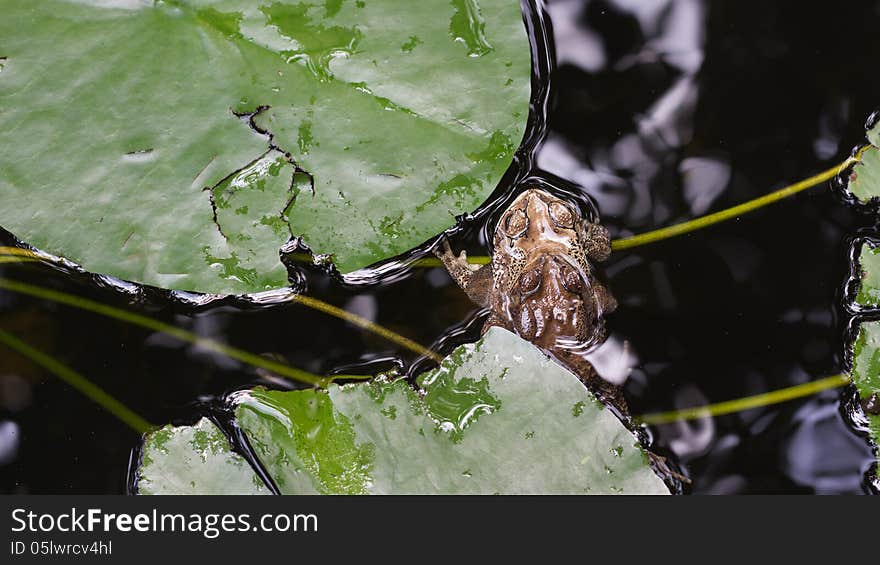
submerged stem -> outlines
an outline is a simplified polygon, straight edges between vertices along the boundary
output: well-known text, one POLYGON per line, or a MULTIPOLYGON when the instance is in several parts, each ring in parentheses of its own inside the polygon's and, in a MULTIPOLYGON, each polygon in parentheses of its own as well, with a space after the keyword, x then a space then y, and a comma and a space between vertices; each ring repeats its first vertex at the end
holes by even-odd
POLYGON ((635 418, 638 422, 648 424, 666 424, 678 421, 697 419, 712 416, 717 416, 775 404, 810 395, 826 390, 846 385, 851 382, 851 378, 845 374, 840 374, 807 383, 752 396, 724 402, 686 409, 642 415, 635 418))
MULTIPOLYGON (((435 257, 426 257, 417 260, 412 263, 412 267, 425 268, 444 267, 442 261, 435 257)), ((491 256, 478 256, 468 256, 466 261, 470 264, 474 264, 485 265, 491 262, 491 256)))
POLYGON ((362 317, 317 299, 300 294, 296 294, 292 299, 293 301, 322 312, 344 320, 352 324, 372 332, 386 339, 437 362, 443 361, 441 356, 410 339, 405 337, 362 317))
MULTIPOLYGON (((279 374, 319 386, 341 379, 358 379, 373 378, 360 375, 336 375, 332 377, 321 377, 218 343, 152 319, 82 298, 10 280, 9 283, 20 285, 18 291, 80 308, 167 333, 185 341, 204 346, 255 366, 270 370, 279 374), (66 301, 56 300, 61 295, 66 296, 66 301), (279 371, 277 367, 287 367, 287 372, 279 371), (42 295, 33 294, 38 289, 44 291, 42 295), (28 288, 30 292, 24 292, 23 288, 28 288), (261 359, 260 364, 253 360, 261 359), (271 363, 274 368, 266 366, 271 363)), ((343 320, 373 333, 439 363, 443 358, 429 349, 412 340, 362 317, 312 297, 296 294, 292 301, 343 320)), ((0 256, 0 263, 19 263, 41 261, 40 256, 30 250, 17 247, 0 247, 0 253, 13 256, 0 256)))
MULTIPOLYGON (((438 362, 443 361, 441 356, 418 343, 369 320, 315 298, 297 294, 292 300, 303 305, 338 318, 378 335, 409 350, 438 362)), ((0 254, 12 255, 12 257, 0 255, 0 263, 33 262, 41 260, 40 256, 30 250, 13 247, 0 247, 0 254)), ((350 379, 357 378, 354 374, 334 377, 350 379)), ((321 384, 317 381, 305 381, 311 384, 321 384)), ((323 378, 316 375, 312 376, 319 381, 323 378)))
POLYGON ((85 377, 56 360, 49 355, 34 348, 5 331, 0 330, 0 342, 37 364, 41 366, 96 403, 140 434, 146 433, 155 427, 98 386, 94 384, 85 377))
MULTIPOLYGON (((268 370, 283 377, 297 381, 319 386, 326 382, 327 378, 316 375, 210 339, 202 337, 181 328, 138 314, 70 294, 6 278, 0 278, 0 288, 71 306, 169 335, 175 338, 224 355, 250 365, 268 370)), ((334 378, 354 378, 351 376, 337 376, 334 378)))
POLYGON ((651 243, 698 230, 729 219, 751 212, 827 181, 838 175, 847 167, 859 161, 867 146, 862 148, 855 154, 841 163, 805 179, 763 196, 741 204, 704 216, 688 221, 629 237, 612 241, 612 249, 617 251, 651 243))
POLYGON ((18 257, 6 257, 0 256, 0 264, 7 263, 21 263, 34 262, 38 262, 39 260, 34 258, 18 257))

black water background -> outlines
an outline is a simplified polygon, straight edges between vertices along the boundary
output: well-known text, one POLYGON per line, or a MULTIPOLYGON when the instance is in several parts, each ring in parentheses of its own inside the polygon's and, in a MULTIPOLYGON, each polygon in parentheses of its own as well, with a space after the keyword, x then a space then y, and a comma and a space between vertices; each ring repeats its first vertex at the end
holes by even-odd
MULTIPOLYGON (((637 233, 749 200, 839 162, 864 138, 863 120, 880 104, 880 80, 873 71, 872 55, 880 52, 880 2, 851 2, 819 5, 791 2, 600 1, 558 0, 548 3, 557 51, 549 135, 538 156, 539 166, 586 189, 615 236, 637 233)), ((745 217, 690 235, 613 256, 604 269, 621 306, 608 322, 616 340, 625 341, 638 360, 626 389, 634 414, 741 397, 837 374, 843 367, 845 315, 838 302, 847 272, 848 237, 873 220, 847 207, 824 186, 745 217)), ((840 409, 841 391, 833 390, 806 399, 689 424, 655 428, 656 443, 678 454, 693 481, 692 492, 863 492, 863 474, 873 457, 867 441, 852 431, 840 409)), ((5 291, 0 294, 0 328, 20 336, 84 374, 153 423, 192 421, 201 400, 263 381, 252 369, 198 348, 137 327, 5 291)), ((0 352, 0 492, 124 493, 129 454, 139 437, 85 398, 16 354, 0 352)), ((45 267, 2 266, 1 274, 143 313, 251 351, 278 354, 295 366, 320 374, 367 362, 377 370, 414 361, 412 355, 338 320, 296 305, 249 308, 228 304, 196 309, 147 291, 135 297, 95 285, 89 277, 64 274, 45 267)), ((447 348, 478 335, 477 312, 441 269, 417 271, 392 283, 352 288, 312 268, 306 274, 310 294, 370 318, 423 344, 445 339, 447 348)), ((477 226, 469 226, 453 245, 485 250, 477 226)))

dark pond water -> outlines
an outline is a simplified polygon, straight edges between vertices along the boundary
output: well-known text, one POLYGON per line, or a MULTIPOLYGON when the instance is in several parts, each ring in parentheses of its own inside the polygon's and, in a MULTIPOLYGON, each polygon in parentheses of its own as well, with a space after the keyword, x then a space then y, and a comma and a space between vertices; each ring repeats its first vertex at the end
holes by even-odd
MULTIPOLYGON (((838 163, 864 138, 864 120, 880 103, 880 79, 872 63, 880 47, 880 2, 858 2, 817 5, 800 2, 747 3, 677 0, 549 1, 556 57, 547 137, 537 153, 537 165, 590 196, 614 236, 640 233, 751 199, 838 163)), ((604 270, 621 307, 608 319, 607 370, 624 376, 631 369, 625 388, 633 413, 638 414, 743 397, 836 374, 844 368, 846 314, 840 306, 841 290, 848 273, 848 239, 873 220, 847 207, 826 185, 742 218, 683 237, 613 255, 604 270)), ((841 406, 847 391, 831 390, 808 398, 716 418, 653 428, 656 445, 678 456, 697 493, 808 492, 866 493, 864 474, 874 458, 867 440, 852 430, 841 406)), ((153 423, 189 422, 213 396, 266 381, 249 366, 136 326, 4 291, 0 295, 0 326, 81 372, 153 423)), ((0 491, 8 493, 125 493, 129 457, 140 438, 59 380, 5 349, 0 354, 0 491)), ((250 306, 228 301, 198 307, 149 289, 127 293, 89 277, 44 266, 0 266, 0 275, 57 289, 150 316, 252 352, 272 354, 310 372, 371 372, 396 366, 414 372, 428 367, 407 351, 341 321, 297 305, 250 306)), ((441 269, 423 269, 353 284, 308 267, 295 273, 313 296, 350 310, 422 343, 438 345, 443 352, 478 335, 482 316, 441 269)), ((473 221, 452 244, 486 254, 482 223, 473 221)))

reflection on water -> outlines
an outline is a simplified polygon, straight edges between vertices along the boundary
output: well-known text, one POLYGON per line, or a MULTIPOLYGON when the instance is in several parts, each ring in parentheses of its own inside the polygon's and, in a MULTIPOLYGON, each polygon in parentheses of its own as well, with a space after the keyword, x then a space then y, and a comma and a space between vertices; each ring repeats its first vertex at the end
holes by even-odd
MULTIPOLYGON (((553 183, 584 187, 575 197, 590 211, 590 197, 615 237, 637 233, 740 203, 833 165, 863 138, 862 121, 880 102, 880 78, 865 72, 878 49, 880 14, 870 2, 824 7, 782 2, 756 7, 747 3, 686 0, 554 0, 548 4, 557 54, 548 134, 536 158, 553 183)), ((737 220, 665 242, 614 254, 603 270, 620 307, 607 320, 611 340, 593 354, 602 372, 624 382, 633 414, 661 411, 736 398, 810 381, 841 372, 845 318, 837 303, 847 272, 847 238, 867 222, 821 187, 737 220)), ((682 460, 696 493, 787 492, 863 492, 863 474, 872 460, 870 445, 847 424, 838 391, 827 391, 814 397, 720 417, 654 427, 654 442, 682 460)), ((200 404, 228 391, 260 383, 277 388, 285 382, 212 351, 141 328, 6 291, 0 294, 0 327, 75 368, 153 423, 191 421, 200 404)), ((410 352, 337 319, 285 301, 281 292, 246 301, 167 293, 48 267, 1 265, 0 275, 54 288, 153 317, 223 343, 272 357, 316 374, 369 373, 397 367, 415 374, 431 365, 410 352)), ((11 351, 0 351, 0 489, 4 492, 124 492, 128 453, 139 438, 85 399, 11 351)), ((441 269, 380 269, 342 281, 318 267, 293 268, 290 275, 310 294, 443 352, 477 336, 484 317, 441 269)), ((452 247, 484 255, 489 212, 457 232, 452 247)))

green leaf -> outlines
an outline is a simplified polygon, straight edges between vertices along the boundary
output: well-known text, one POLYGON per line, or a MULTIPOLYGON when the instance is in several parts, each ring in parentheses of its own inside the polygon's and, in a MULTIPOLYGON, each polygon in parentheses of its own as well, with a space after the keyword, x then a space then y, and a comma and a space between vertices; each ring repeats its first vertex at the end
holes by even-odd
POLYGON ((860 324, 858 334, 853 346, 853 380, 860 393, 864 396, 868 396, 872 393, 880 391, 880 322, 865 322, 860 324))
MULTIPOLYGON (((861 322, 857 336, 853 344, 853 356, 852 379, 862 399, 870 398, 873 394, 880 394, 880 321, 861 322)), ((867 414, 871 434, 875 444, 880 445, 880 415, 867 414)))
POLYGON ((525 131, 530 93, 530 50, 517 0, 424 0, 403 5, 397 0, 338 0, 293 2, 230 0, 101 1, 5 0, 0 25, 2 68, 0 72, 0 194, 7 204, 0 209, 0 224, 30 244, 77 262, 90 271, 167 288, 216 293, 249 293, 287 285, 286 272, 279 259, 279 248, 293 236, 301 236, 315 252, 332 254, 338 268, 346 273, 409 250, 454 224, 454 216, 479 207, 503 175, 525 131))
POLYGON ((500 328, 491 328, 479 342, 457 348, 438 368, 419 379, 421 390, 417 392, 403 380, 380 379, 367 383, 291 392, 253 390, 237 395, 236 419, 261 462, 283 493, 372 494, 446 493, 450 494, 537 493, 620 493, 669 494, 666 486, 654 472, 633 434, 592 396, 578 379, 527 342, 500 328))
POLYGON ((143 494, 271 494, 243 457, 230 450, 229 443, 224 434, 206 418, 202 418, 196 425, 181 427, 168 426, 146 435, 141 463, 138 472, 138 493, 143 494))
POLYGON ((854 197, 863 202, 867 202, 874 198, 880 197, 880 150, 875 146, 871 146, 863 154, 860 162, 853 167, 848 184, 848 188, 854 197))
POLYGON ((880 248, 874 246, 868 243, 862 243, 858 260, 861 273, 856 301, 859 305, 866 306, 876 306, 880 305, 880 248))
POLYGON ((527 342, 502 329, 492 328, 479 343, 458 347, 439 367, 420 378, 421 397, 403 380, 330 387, 328 391, 253 391, 239 398, 236 412, 239 423, 282 492, 363 493, 643 493, 669 492, 652 470, 634 436, 586 390, 579 380, 527 342), (311 484, 301 491, 304 476, 311 478, 311 484))
POLYGON ((848 183, 848 190, 854 197, 864 203, 880 196, 880 149, 878 145, 880 141, 880 122, 867 132, 867 136, 872 145, 862 154, 861 161, 853 167, 848 183))

